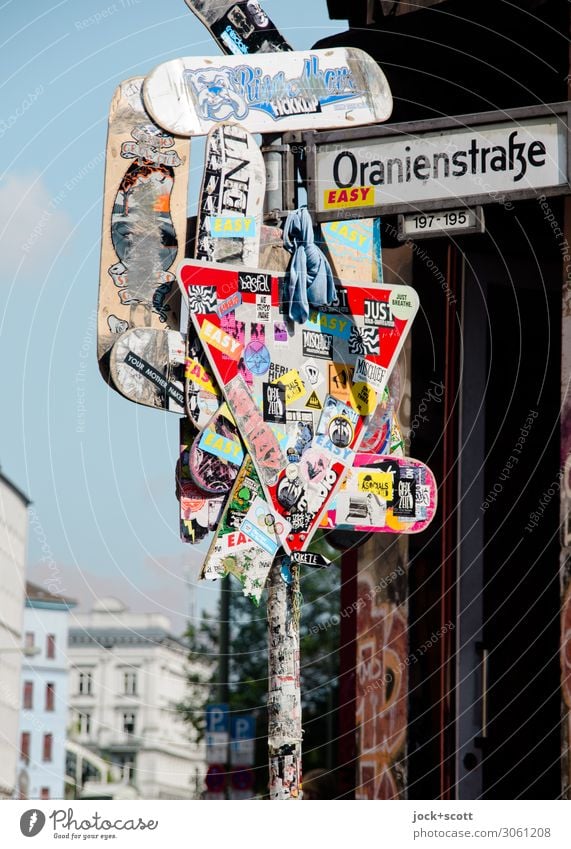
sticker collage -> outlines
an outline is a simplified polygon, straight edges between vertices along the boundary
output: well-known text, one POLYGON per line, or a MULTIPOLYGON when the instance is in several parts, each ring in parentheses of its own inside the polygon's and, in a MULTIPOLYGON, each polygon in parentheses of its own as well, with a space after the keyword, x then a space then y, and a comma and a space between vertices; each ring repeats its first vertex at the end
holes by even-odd
MULTIPOLYGON (((291 257, 276 239, 282 230, 264 225, 266 166, 255 134, 376 124, 389 118, 393 100, 384 74, 370 56, 354 48, 294 52, 257 2, 186 1, 229 57, 187 57, 162 64, 146 77, 127 80, 115 92, 109 118, 98 314, 98 361, 106 383, 134 403, 180 416, 176 485, 182 541, 195 544, 213 534, 200 576, 211 581, 232 574, 256 605, 266 588, 281 636, 289 635, 288 670, 270 653, 270 702, 286 680, 298 679, 299 649, 291 592, 283 609, 276 600, 280 581, 291 586, 301 567, 327 565, 327 560, 309 548, 317 531, 417 533, 426 528, 436 512, 437 486, 427 466, 403 455, 398 419, 400 388, 396 363, 420 305, 410 285, 383 286, 379 219, 332 221, 315 230, 318 245, 332 258, 335 298, 309 298, 308 319, 301 324, 291 320, 291 257), (188 256, 187 211, 191 136, 207 136, 192 259, 188 256), (273 257, 265 269, 259 258, 273 257)), ((289 764, 287 738, 277 748, 273 798, 294 798, 299 781, 301 749, 289 764)), ((301 720, 296 720, 295 745, 301 747, 301 720)), ((299 680, 291 697, 299 705, 299 680)))

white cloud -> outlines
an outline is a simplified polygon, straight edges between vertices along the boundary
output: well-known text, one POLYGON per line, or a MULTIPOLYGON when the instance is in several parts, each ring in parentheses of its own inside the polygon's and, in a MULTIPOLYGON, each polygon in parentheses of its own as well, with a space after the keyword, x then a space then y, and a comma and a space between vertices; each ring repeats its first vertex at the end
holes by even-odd
POLYGON ((60 250, 63 241, 71 231, 72 223, 67 214, 60 208, 61 196, 51 196, 41 178, 36 173, 25 175, 10 175, 0 185, 0 265, 3 280, 14 275, 22 263, 20 274, 27 274, 49 266, 60 250))

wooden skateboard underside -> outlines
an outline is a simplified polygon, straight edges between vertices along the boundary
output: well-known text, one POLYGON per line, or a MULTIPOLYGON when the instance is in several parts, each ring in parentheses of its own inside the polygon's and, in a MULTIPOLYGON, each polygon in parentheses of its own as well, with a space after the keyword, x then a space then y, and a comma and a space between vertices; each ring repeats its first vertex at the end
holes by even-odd
POLYGON ((175 138, 154 125, 144 108, 141 94, 143 78, 133 78, 120 84, 114 95, 110 110, 106 165, 98 312, 98 357, 102 372, 107 380, 109 368, 107 354, 120 334, 133 327, 179 329, 180 298, 174 271, 184 257, 190 145, 187 139, 175 138))

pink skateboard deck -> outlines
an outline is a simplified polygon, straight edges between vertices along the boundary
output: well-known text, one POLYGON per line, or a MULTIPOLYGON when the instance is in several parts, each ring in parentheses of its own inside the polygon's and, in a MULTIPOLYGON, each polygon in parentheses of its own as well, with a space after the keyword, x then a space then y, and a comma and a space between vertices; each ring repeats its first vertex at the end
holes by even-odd
POLYGON ((322 527, 339 530, 407 534, 418 533, 426 529, 434 517, 437 507, 437 485, 431 470, 422 462, 406 457, 359 453, 355 456, 353 466, 347 472, 334 501, 330 503, 322 527))

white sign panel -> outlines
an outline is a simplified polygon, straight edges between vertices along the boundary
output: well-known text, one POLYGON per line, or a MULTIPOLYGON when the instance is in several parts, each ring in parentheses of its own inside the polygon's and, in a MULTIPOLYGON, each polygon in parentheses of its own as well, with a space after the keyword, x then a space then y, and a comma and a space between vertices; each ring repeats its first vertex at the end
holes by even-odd
POLYGON ((206 761, 210 764, 214 763, 223 764, 227 762, 228 753, 229 735, 227 732, 220 732, 206 732, 206 761))
POLYGON ((567 134, 563 123, 555 115, 536 118, 426 133, 421 136, 381 136, 377 138, 347 140, 317 147, 316 161, 316 210, 323 213, 364 209, 402 204, 414 205, 434 201, 449 201, 490 195, 490 202, 499 202, 506 196, 522 190, 537 189, 567 185, 567 134))

